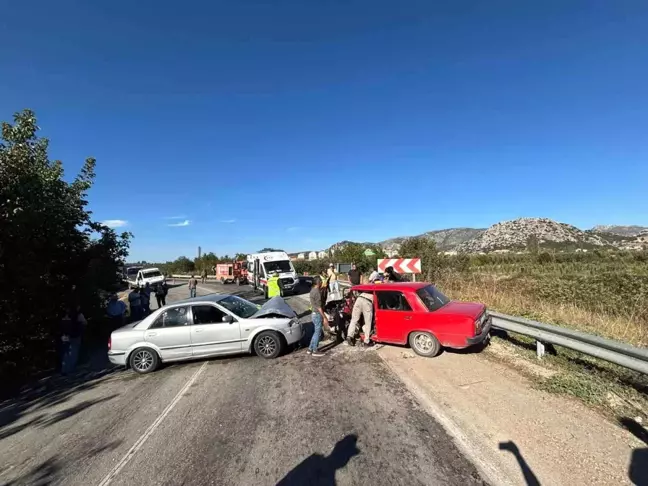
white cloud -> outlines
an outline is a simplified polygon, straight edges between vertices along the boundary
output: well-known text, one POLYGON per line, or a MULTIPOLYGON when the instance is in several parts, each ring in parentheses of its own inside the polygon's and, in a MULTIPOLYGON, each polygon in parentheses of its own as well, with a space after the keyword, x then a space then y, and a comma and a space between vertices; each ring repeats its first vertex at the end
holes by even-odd
POLYGON ((174 220, 185 219, 188 217, 185 215, 179 215, 177 216, 173 216, 167 217, 164 219, 174 220))
POLYGON ((124 220, 116 219, 112 220, 106 220, 102 222, 102 224, 110 228, 118 228, 123 227, 128 225, 128 221, 124 220))
POLYGON ((301 228, 297 226, 292 226, 294 227, 289 227, 285 230, 288 232, 295 232, 301 229, 301 228))
POLYGON ((192 223, 191 222, 190 220, 184 220, 184 221, 176 223, 168 224, 169 227, 183 227, 188 226, 192 223))
POLYGON ((232 224, 236 222, 238 220, 234 219, 230 219, 226 220, 222 220, 219 222, 226 224, 232 224))

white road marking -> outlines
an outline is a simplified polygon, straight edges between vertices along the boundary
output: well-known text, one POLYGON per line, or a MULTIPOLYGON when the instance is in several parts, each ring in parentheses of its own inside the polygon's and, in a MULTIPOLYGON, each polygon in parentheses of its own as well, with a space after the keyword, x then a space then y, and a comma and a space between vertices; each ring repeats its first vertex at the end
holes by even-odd
POLYGON ((107 486, 127 464, 141 448, 147 440, 173 409, 196 380, 205 368, 208 362, 205 362, 194 374, 181 390, 177 394, 172 401, 128 451, 119 462, 99 484, 99 486, 107 486))

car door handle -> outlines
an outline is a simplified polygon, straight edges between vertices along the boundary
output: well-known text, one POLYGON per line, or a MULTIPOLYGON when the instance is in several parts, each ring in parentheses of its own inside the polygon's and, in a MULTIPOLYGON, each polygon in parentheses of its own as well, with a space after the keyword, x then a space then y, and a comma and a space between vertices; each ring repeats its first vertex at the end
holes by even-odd
POLYGON ((197 328, 193 330, 196 332, 196 333, 201 332, 204 330, 201 328, 197 328))
POLYGON ((405 315, 404 320, 410 320, 413 318, 410 316, 406 316, 405 315))
POLYGON ((153 337, 157 335, 157 333, 155 332, 149 332, 148 334, 147 332, 147 337, 153 337))

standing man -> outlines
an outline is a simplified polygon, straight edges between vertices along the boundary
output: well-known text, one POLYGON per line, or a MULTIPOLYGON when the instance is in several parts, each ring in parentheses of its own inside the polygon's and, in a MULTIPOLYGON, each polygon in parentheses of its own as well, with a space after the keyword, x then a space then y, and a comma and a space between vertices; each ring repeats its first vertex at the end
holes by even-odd
POLYGON ((267 282, 267 294, 269 299, 273 298, 273 297, 281 295, 281 289, 279 285, 279 277, 277 272, 273 272, 271 276, 267 282))
POLYGON ((201 275, 201 279, 203 284, 205 284, 207 276, 207 270, 205 269, 203 269, 201 275))
POLYGON ((113 293, 110 297, 110 299, 107 305, 106 313, 111 323, 111 330, 117 329, 125 324, 126 305, 123 301, 119 300, 117 294, 113 293))
POLYGON ((352 266, 351 269, 348 273, 349 279, 352 286, 359 285, 360 285, 361 281, 361 273, 357 268, 356 264, 352 262, 352 266))
POLYGON ((339 292, 339 285, 337 272, 335 270, 333 263, 330 263, 327 274, 328 278, 329 286, 329 291, 332 293, 336 293, 336 299, 339 292))
POLYGON ((142 319, 150 314, 150 286, 147 282, 148 292, 146 287, 141 289, 140 290, 140 296, 142 311, 142 319))
POLYGON ((192 298, 196 297, 196 294, 198 282, 194 275, 191 275, 191 278, 190 278, 188 283, 190 298, 192 298))
POLYGON ((135 287, 129 294, 128 298, 129 302, 130 310, 131 321, 138 321, 142 319, 142 306, 141 297, 139 292, 139 288, 135 287))
POLYGON ((364 334, 364 346, 370 346, 372 345, 370 337, 371 333, 373 314, 373 293, 367 292, 363 292, 358 295, 354 304, 352 311, 352 318, 348 329, 346 342, 344 344, 354 346, 355 344, 354 339, 357 326, 361 317, 364 319, 362 330, 364 334))
POLYGON ((373 283, 377 280, 379 279, 379 274, 372 266, 370 269, 369 283, 373 283))
POLYGON ((74 305, 70 307, 61 324, 62 330, 61 335, 62 347, 63 351, 62 355, 61 372, 64 375, 68 375, 74 371, 78 361, 83 332, 87 322, 78 305, 74 305))
POLYGON ((162 307, 162 306, 166 305, 166 296, 168 293, 168 286, 165 281, 157 284, 155 291, 155 294, 157 302, 158 308, 162 307))
POLYGON ((307 354, 318 357, 325 354, 318 351, 318 347, 324 323, 328 327, 328 320, 323 310, 321 290, 322 281, 318 275, 313 278, 313 285, 310 292, 309 297, 312 313, 312 319, 314 330, 307 354))

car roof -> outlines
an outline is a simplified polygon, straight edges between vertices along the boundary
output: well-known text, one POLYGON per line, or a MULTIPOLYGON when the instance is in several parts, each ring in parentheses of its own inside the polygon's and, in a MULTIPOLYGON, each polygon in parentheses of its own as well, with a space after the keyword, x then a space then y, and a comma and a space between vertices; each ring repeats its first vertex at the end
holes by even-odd
POLYGON ((209 294, 204 296, 199 296, 192 298, 182 300, 169 303, 169 305, 190 304, 204 302, 210 302, 217 303, 227 297, 232 296, 228 294, 213 294, 209 294))
POLYGON ((363 291, 389 290, 394 291, 401 291, 408 290, 415 291, 428 286, 431 283, 421 282, 387 282, 389 283, 373 284, 363 284, 352 287, 352 290, 363 291))

